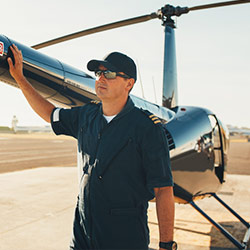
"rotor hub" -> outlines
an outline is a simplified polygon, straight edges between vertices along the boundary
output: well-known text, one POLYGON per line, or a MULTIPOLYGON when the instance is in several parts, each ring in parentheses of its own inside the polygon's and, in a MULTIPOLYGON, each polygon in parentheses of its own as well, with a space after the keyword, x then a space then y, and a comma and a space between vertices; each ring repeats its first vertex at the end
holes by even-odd
POLYGON ((189 12, 189 8, 187 7, 181 7, 179 6, 175 7, 171 5, 168 4, 158 10, 158 16, 162 21, 163 22, 162 25, 165 26, 172 26, 170 27, 175 28, 175 24, 171 17, 174 16, 180 16, 189 12))

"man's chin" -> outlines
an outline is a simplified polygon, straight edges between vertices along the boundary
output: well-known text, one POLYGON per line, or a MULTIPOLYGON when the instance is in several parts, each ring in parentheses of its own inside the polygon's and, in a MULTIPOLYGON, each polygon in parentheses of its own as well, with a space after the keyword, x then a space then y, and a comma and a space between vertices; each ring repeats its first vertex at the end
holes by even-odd
POLYGON ((103 93, 97 92, 97 96, 102 102, 108 99, 107 95, 106 95, 103 93))

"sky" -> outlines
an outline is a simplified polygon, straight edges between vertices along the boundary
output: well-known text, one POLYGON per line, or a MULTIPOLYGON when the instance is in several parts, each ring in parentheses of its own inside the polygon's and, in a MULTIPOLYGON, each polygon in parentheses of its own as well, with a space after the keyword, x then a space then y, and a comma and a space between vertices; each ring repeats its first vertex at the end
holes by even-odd
MULTIPOLYGON (((177 24, 176 35, 176 43, 179 105, 204 107, 214 112, 224 123, 242 127, 250 127, 250 98, 250 4, 242 4, 242 5, 205 10, 191 12, 175 19, 177 24)), ((108 23, 155 12, 167 3, 177 6, 186 6, 190 7, 207 3, 220 2, 215 0, 177 0, 173 1, 153 0, 88 0, 57 1, 53 0, 34 1, 28 0, 13 0, 1 2, 1 16, 0 33, 14 40, 29 46, 67 34, 108 23)), ((164 30, 160 20, 156 19, 147 22, 100 33, 80 38, 42 49, 41 52, 89 73, 86 67, 87 62, 93 58, 100 59, 112 51, 120 51, 132 57, 135 61, 139 70, 146 100, 161 104, 163 71, 164 30)), ((12 116, 16 115, 19 121, 18 125, 48 125, 32 111, 20 90, 0 82, 0 126, 11 126, 12 116)), ((142 92, 139 80, 133 90, 132 94, 142 97, 142 92)))

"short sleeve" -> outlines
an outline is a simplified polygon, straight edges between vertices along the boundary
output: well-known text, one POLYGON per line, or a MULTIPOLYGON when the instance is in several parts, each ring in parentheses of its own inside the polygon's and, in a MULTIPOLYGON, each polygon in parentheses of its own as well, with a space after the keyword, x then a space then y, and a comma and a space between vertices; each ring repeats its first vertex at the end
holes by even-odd
POLYGON ((56 108, 54 109, 51 115, 51 125, 53 130, 56 135, 58 135, 62 134, 72 136, 75 138, 77 138, 78 131, 79 125, 80 107, 76 107, 74 108, 68 109, 64 109, 56 108))
POLYGON ((151 128, 147 130, 147 131, 144 135, 142 146, 143 160, 143 166, 145 170, 146 174, 147 182, 147 186, 150 192, 154 194, 153 188, 169 186, 173 186, 173 180, 171 170, 169 152, 167 139, 163 129, 159 124, 157 125, 153 124, 151 128))

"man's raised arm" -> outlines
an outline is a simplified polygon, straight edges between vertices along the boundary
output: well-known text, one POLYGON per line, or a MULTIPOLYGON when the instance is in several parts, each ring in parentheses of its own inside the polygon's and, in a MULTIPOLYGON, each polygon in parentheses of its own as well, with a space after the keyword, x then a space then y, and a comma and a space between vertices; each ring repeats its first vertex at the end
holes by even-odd
POLYGON ((50 117, 52 112, 55 107, 55 106, 40 95, 27 80, 24 76, 23 73, 23 60, 21 51, 13 44, 10 48, 14 56, 15 62, 14 66, 12 60, 10 57, 8 58, 9 70, 11 75, 15 80, 19 86, 28 102, 32 108, 41 118, 50 123, 50 117))

